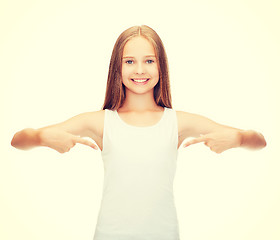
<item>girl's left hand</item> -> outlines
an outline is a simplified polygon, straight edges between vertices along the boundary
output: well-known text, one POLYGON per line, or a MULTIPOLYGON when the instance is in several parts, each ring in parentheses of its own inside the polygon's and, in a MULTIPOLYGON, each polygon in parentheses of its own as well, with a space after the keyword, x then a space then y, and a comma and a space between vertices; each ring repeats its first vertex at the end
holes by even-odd
POLYGON ((241 146, 242 140, 242 135, 239 130, 235 130, 229 129, 231 130, 224 130, 207 134, 201 136, 197 138, 191 140, 184 144, 183 148, 184 147, 190 146, 190 145, 202 142, 207 146, 213 151, 217 153, 221 153, 226 150, 232 148, 238 147, 241 146))

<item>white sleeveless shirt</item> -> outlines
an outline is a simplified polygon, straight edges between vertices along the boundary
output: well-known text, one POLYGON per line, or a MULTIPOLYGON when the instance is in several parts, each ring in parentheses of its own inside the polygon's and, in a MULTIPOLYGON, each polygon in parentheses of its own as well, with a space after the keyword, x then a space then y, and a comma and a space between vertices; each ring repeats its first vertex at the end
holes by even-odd
POLYGON ((159 122, 154 125, 146 127, 140 127, 129 125, 121 119, 116 110, 105 110, 105 114, 103 136, 103 149, 101 153, 104 167, 104 173, 103 194, 95 231, 94 240, 179 240, 179 228, 173 194, 173 182, 176 170, 177 158, 178 133, 176 111, 170 108, 165 107, 163 114, 159 122))

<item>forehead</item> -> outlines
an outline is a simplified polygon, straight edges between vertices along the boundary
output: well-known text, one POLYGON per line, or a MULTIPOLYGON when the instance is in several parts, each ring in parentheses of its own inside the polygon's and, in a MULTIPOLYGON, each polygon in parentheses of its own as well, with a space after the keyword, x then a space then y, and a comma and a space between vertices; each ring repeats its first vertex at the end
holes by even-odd
POLYGON ((153 45, 145 38, 141 36, 136 36, 138 37, 134 37, 127 42, 124 47, 123 56, 138 56, 151 55, 155 55, 155 53, 153 45))

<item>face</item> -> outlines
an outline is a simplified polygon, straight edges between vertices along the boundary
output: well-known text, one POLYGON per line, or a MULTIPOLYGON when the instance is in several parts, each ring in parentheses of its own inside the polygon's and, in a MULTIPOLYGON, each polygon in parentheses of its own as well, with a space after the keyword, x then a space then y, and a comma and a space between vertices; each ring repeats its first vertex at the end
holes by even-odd
POLYGON ((128 41, 124 47, 123 55, 122 60, 122 81, 126 88, 127 93, 130 91, 134 93, 141 94, 149 92, 153 94, 153 90, 154 86, 158 83, 159 79, 159 74, 157 61, 154 48, 152 44, 148 40, 141 36, 137 36, 128 41))

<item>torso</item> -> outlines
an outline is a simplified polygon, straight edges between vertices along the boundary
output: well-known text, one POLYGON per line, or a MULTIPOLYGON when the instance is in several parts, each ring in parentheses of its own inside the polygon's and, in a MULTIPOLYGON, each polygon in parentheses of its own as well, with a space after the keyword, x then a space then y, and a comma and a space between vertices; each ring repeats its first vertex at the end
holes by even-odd
MULTIPOLYGON (((143 127, 155 125, 161 118, 163 114, 163 109, 162 107, 161 111, 155 111, 151 116, 151 112, 143 113, 136 113, 118 111, 120 118, 128 124, 134 126, 138 126, 143 127)), ((103 146, 102 147, 103 140, 103 132, 104 124, 105 110, 99 110, 101 111, 93 112, 91 113, 90 122, 95 123, 91 125, 92 127, 92 133, 93 133, 90 137, 94 140, 102 152, 103 146)), ((177 148, 179 148, 182 142, 184 141, 185 137, 182 137, 182 118, 180 114, 176 111, 177 118, 178 134, 178 144, 177 148)))

